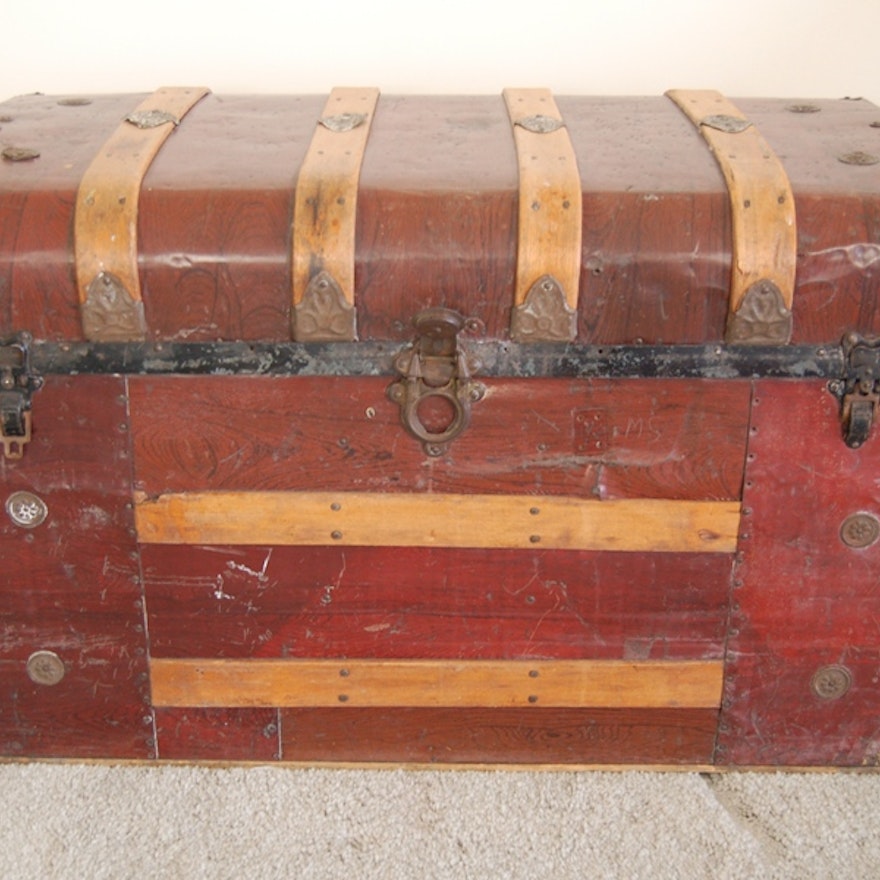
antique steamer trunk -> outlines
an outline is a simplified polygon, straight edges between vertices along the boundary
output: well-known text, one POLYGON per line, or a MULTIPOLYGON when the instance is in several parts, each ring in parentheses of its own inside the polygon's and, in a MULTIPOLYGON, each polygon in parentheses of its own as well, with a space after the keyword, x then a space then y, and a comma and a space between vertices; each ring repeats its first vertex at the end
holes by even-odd
POLYGON ((865 101, 733 100, 705 90, 634 99, 568 98, 529 88, 487 98, 393 97, 368 89, 335 89, 329 97, 218 97, 202 89, 163 89, 150 96, 18 97, 0 106, 0 398, 3 456, 0 460, 0 752, 2 756, 323 762, 866 766, 880 753, 880 442, 873 427, 880 366, 880 110, 865 101))

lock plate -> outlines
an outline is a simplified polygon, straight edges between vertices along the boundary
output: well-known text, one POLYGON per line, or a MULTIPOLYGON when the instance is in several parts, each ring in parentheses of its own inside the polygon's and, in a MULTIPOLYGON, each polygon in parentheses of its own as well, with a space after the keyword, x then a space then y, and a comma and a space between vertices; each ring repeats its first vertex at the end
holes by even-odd
POLYGON ((29 346, 33 339, 26 333, 21 333, 9 340, 0 340, 0 443, 5 457, 9 459, 19 459, 23 456, 24 446, 31 440, 31 395, 43 385, 43 379, 31 370, 29 346))
POLYGON ((844 373, 843 378, 829 383, 829 389, 840 401, 840 410, 844 442, 851 448, 860 448, 869 438, 880 399, 880 337, 864 337, 851 332, 843 340, 844 373))
POLYGON ((417 335, 413 343, 397 355, 394 361, 395 370, 403 377, 388 388, 388 397, 400 406, 402 424, 411 435, 420 441, 429 456, 443 455, 451 443, 469 424, 472 404, 483 398, 486 387, 471 377, 481 367, 478 359, 468 353, 460 344, 460 333, 477 328, 478 322, 447 308, 432 308, 419 313, 414 320, 417 335))

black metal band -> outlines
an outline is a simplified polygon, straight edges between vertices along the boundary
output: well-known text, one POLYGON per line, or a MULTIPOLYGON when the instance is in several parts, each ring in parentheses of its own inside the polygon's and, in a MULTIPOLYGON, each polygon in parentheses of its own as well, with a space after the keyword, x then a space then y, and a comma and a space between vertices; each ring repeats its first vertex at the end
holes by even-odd
MULTIPOLYGON (((479 377, 548 378, 632 377, 733 379, 738 378, 807 378, 838 379, 845 375, 846 361, 842 346, 786 345, 594 345, 539 343, 522 345, 510 342, 467 340, 465 349, 480 362, 479 377)), ((70 343, 33 342, 30 346, 31 367, 37 374, 212 375, 339 376, 396 376, 393 360, 403 347, 399 342, 369 342, 273 343, 256 342, 70 343)))

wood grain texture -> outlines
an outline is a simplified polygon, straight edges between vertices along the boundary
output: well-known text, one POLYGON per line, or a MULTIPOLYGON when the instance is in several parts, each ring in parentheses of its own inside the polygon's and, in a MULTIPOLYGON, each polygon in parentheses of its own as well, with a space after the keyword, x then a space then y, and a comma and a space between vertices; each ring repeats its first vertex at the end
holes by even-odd
POLYGON ((293 761, 417 762, 437 764, 466 763, 579 764, 706 763, 710 758, 717 721, 716 709, 648 710, 580 709, 531 709, 345 709, 287 709, 281 711, 283 759, 293 761))
POLYGON ((716 661, 624 661, 574 660, 563 661, 517 660, 446 661, 440 660, 264 659, 238 660, 150 658, 151 698, 156 706, 247 707, 481 707, 494 708, 536 705, 553 707, 666 708, 710 708, 720 704, 722 664, 716 661))
POLYGON ((334 131, 317 121, 309 148, 297 177, 292 233, 292 293, 294 305, 300 303, 311 279, 322 271, 331 275, 350 305, 354 305, 355 237, 357 194, 361 166, 379 94, 377 89, 334 88, 328 98, 322 118, 346 115, 364 117, 360 124, 346 131, 334 131))
POLYGON ((733 103, 718 92, 706 90, 672 90, 666 93, 696 126, 710 147, 727 183, 731 206, 733 252, 731 258, 731 276, 729 311, 731 316, 738 311, 749 288, 762 280, 770 280, 778 289, 787 308, 792 306, 796 264, 797 236, 793 194, 783 166, 758 130, 733 103), (731 132, 720 130, 706 122, 718 114, 748 124, 742 132, 731 132))
POLYGON ((876 764, 880 751, 875 728, 880 705, 876 683, 880 660, 876 632, 880 546, 876 542, 863 549, 850 548, 840 539, 842 523, 854 512, 880 516, 878 448, 876 435, 859 450, 849 449, 842 441, 837 402, 821 382, 764 381, 756 383, 752 431, 745 487, 740 563, 736 567, 718 761, 734 765, 766 764, 855 766, 876 764), (820 667, 842 665, 850 669, 853 686, 837 699, 820 699, 811 688, 811 680, 820 667), (810 426, 805 431, 792 430, 795 425, 810 426))
MULTIPOLYGON (((141 185, 148 168, 177 123, 169 122, 144 129, 123 120, 95 157, 82 179, 78 190, 74 226, 76 273, 80 304, 85 304, 88 298, 88 288, 97 276, 107 272, 118 278, 132 299, 139 302, 142 298, 138 266, 137 218, 141 185)), ((135 113, 165 112, 179 120, 209 91, 203 88, 161 88, 132 109, 135 113)))
MULTIPOLYGON (((325 99, 321 96, 211 96, 206 97, 188 116, 184 136, 170 138, 148 172, 140 204, 140 271, 146 314, 154 336, 183 339, 278 339, 288 332, 290 305, 289 232, 294 179, 325 99), (192 212, 180 207, 190 200, 201 208, 192 212)), ((506 337, 516 261, 517 160, 501 95, 492 97, 384 96, 362 172, 359 196, 355 279, 361 337, 407 340, 414 311, 432 305, 447 306, 483 321, 490 338, 506 337)), ((584 227, 579 325, 583 342, 702 342, 723 337, 729 286, 731 240, 726 190, 722 175, 697 132, 665 98, 558 97, 583 177, 584 227)), ((847 329, 877 333, 880 262, 871 257, 877 241, 877 167, 846 166, 835 157, 858 148, 868 151, 876 109, 866 101, 815 101, 821 113, 792 114, 785 99, 736 99, 778 155, 783 156, 798 210, 798 275, 794 309, 795 342, 836 342, 847 329)), ((0 170, 0 201, 30 190, 16 245, 13 323, 46 338, 80 338, 71 246, 72 207, 81 175, 105 139, 141 96, 99 96, 86 107, 65 107, 47 96, 27 96, 4 103, 4 137, 40 148, 41 159, 33 163, 4 163, 0 170), (44 210, 52 201, 60 207, 53 217, 44 210)))
POLYGON ((343 546, 500 548, 520 550, 539 543, 545 549, 604 550, 622 552, 734 552, 741 514, 737 502, 697 502, 638 499, 603 501, 553 496, 467 495, 300 492, 196 492, 152 497, 135 495, 135 519, 139 542, 158 544, 213 544, 318 546, 337 543, 343 546))
POLYGON ((186 708, 182 709, 160 708, 155 711, 157 734, 157 757, 166 760, 272 761, 279 758, 279 724, 278 711, 273 709, 208 709, 186 708))
POLYGON ((544 89, 505 89, 503 95, 512 126, 518 161, 519 180, 516 284, 513 303, 521 306, 532 286, 541 278, 549 275, 559 283, 569 307, 576 310, 578 305, 582 244, 582 188, 576 159, 568 132, 564 124, 553 132, 531 131, 525 126, 531 116, 563 122, 550 90, 544 89))
POLYGON ((475 658, 718 659, 723 653, 731 559, 721 554, 640 554, 422 549, 153 546, 141 548, 151 644, 156 656, 238 658, 256 657, 475 658))
POLYGON ((212 490, 300 490, 471 493, 498 493, 690 500, 735 500, 740 496, 748 418, 749 383, 678 380, 486 380, 488 395, 473 408, 471 425, 441 458, 429 458, 400 425, 399 409, 386 397, 387 379, 198 377, 131 379, 131 412, 137 489, 150 494, 212 490))
POLYGON ((111 377, 48 378, 33 402, 34 436, 21 461, 0 460, 0 504, 15 491, 34 492, 48 507, 47 520, 31 530, 16 526, 3 509, 0 521, 0 754, 10 756, 147 758, 155 756, 149 698, 143 604, 130 503, 130 465, 123 380, 111 377), (53 687, 34 684, 25 668, 30 654, 44 650, 55 652, 65 666, 65 677, 53 687))

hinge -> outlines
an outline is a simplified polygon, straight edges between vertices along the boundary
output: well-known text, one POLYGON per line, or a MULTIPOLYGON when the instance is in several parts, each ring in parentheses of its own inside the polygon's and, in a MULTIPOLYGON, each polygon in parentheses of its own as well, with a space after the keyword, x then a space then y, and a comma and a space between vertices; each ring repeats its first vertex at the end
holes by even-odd
POLYGON ((466 428, 469 422, 471 404, 480 400, 485 395, 485 386, 470 377, 480 366, 479 361, 461 348, 458 334, 474 327, 478 322, 466 319, 455 311, 443 308, 433 308, 422 312, 413 320, 418 334, 413 344, 396 356, 393 366, 403 377, 388 388, 388 397, 401 407, 401 419, 405 428, 422 443, 426 453, 432 456, 443 455, 450 442, 466 428))
POLYGON ((30 344, 33 338, 27 333, 21 333, 14 337, 0 341, 0 440, 2 444, 4 457, 11 459, 21 459, 24 447, 31 439, 31 395, 43 385, 43 378, 32 371, 30 359, 30 344))
POLYGON ((880 337, 863 337, 853 332, 843 337, 842 346, 844 358, 844 378, 829 382, 829 390, 840 400, 840 412, 845 444, 851 448, 860 448, 869 437, 880 398, 880 337))

